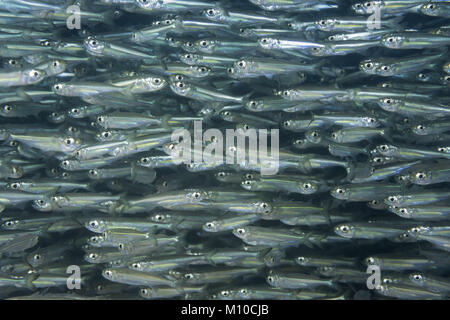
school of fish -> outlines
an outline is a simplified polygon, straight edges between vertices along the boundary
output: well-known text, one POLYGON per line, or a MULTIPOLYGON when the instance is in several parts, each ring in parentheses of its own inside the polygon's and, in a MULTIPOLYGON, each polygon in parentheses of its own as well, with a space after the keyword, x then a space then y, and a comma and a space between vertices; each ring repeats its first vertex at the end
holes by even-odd
MULTIPOLYGON (((394 299, 442 300, 450 298, 450 75, 450 0, 113 0, 72 1, 60 0, 1 0, 0 9, 0 299, 34 300, 85 299, 297 299, 301 300, 394 299), (234 163, 175 161, 174 154, 181 154, 183 141, 174 141, 173 132, 184 129, 193 134, 197 122, 224 135, 231 128, 241 139, 265 128, 268 140, 279 134, 278 173, 267 175, 261 169, 269 162, 254 164, 247 160, 234 163)), ((205 134, 198 148, 185 152, 195 158, 214 147, 234 157, 239 151, 250 158, 255 149, 221 146, 222 140, 205 134)))

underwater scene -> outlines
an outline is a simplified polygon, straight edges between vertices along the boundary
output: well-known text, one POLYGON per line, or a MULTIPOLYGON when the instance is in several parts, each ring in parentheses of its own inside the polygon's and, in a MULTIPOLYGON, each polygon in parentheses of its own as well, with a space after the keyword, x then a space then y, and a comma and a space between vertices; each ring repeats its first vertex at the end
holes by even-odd
POLYGON ((18 300, 340 300, 447 300, 450 296, 450 0, 88 0, 0 0, 0 299, 18 300))

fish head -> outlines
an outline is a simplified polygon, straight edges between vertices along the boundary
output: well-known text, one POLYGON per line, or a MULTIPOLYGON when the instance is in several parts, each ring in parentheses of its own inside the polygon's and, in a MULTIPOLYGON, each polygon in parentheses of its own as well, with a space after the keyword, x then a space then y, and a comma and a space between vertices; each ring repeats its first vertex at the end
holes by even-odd
POLYGON ((266 281, 270 286, 277 287, 280 282, 280 276, 274 273, 272 273, 266 277, 266 281))
POLYGON ((337 20, 335 19, 321 19, 323 20, 316 21, 315 24, 318 29, 322 31, 332 31, 337 23, 337 20))
POLYGON ((68 116, 72 118, 79 119, 83 118, 87 116, 87 111, 89 107, 87 106, 78 106, 71 108, 68 112, 68 116))
POLYGON ((207 232, 216 232, 220 231, 221 224, 220 221, 209 221, 211 222, 206 222, 202 227, 203 230, 207 232))
POLYGON ((89 37, 84 40, 84 41, 83 45, 86 51, 91 54, 94 55, 101 56, 103 53, 106 46, 106 43, 94 37, 89 37))
POLYGON ((419 172, 414 172, 410 174, 410 181, 415 184, 422 185, 427 185, 431 183, 432 181, 432 172, 430 171, 417 171, 419 172))
POLYGON ((54 205, 51 201, 50 199, 44 199, 46 200, 40 199, 38 200, 33 200, 32 203, 32 207, 36 210, 42 212, 50 212, 54 209, 54 205))
POLYGON ((210 8, 203 10, 202 15, 209 20, 219 22, 224 22, 226 19, 226 13, 224 9, 216 7, 217 8, 210 8))
POLYGON ((340 236, 346 238, 353 238, 354 235, 356 230, 355 231, 355 226, 354 226, 350 224, 343 224, 336 226, 334 229, 335 233, 340 236))
POLYGON ((305 133, 306 140, 307 139, 309 142, 314 143, 319 143, 322 139, 322 135, 320 131, 316 130, 310 130, 305 133))
POLYGON ((20 229, 20 220, 6 220, 1 224, 1 228, 4 230, 15 230, 20 229))
POLYGON ((180 54, 179 57, 180 61, 186 64, 191 65, 196 65, 201 58, 202 60, 202 56, 197 54, 191 53, 182 53, 184 54, 180 54))
POLYGON ((254 111, 263 111, 264 109, 264 104, 263 100, 250 100, 245 103, 245 107, 247 110, 254 111))
POLYGON ((194 42, 194 46, 198 51, 206 53, 213 53, 215 50, 218 44, 219 43, 215 40, 205 39, 201 39, 194 42))
POLYGON ((94 219, 90 220, 85 223, 85 227, 90 231, 97 233, 101 233, 105 231, 107 229, 107 225, 106 222, 100 219, 94 219))
POLYGON ((254 188, 257 182, 258 181, 254 180, 246 179, 241 182, 241 186, 245 189, 248 190, 252 190, 252 188, 254 188))
POLYGON ((439 16, 440 11, 439 8, 440 8, 439 4, 433 3, 427 3, 429 4, 424 4, 420 7, 420 11, 424 14, 430 16, 439 16))
POLYGON ((33 69, 29 69, 31 70, 27 70, 23 71, 22 75, 22 79, 25 84, 34 84, 38 83, 44 79, 47 75, 47 73, 43 70, 33 69))
POLYGON ((159 9, 163 7, 164 3, 164 1, 158 0, 135 0, 135 5, 139 8, 145 9, 148 10, 155 9, 159 9))
POLYGON ((364 259, 364 264, 367 266, 377 266, 381 267, 382 265, 382 260, 379 258, 374 256, 370 256, 364 259))
POLYGON ((193 76, 193 77, 198 78, 204 78, 210 76, 212 73, 212 69, 208 67, 204 66, 191 66, 190 69, 193 76))
POLYGON ((251 236, 251 232, 249 228, 247 227, 241 227, 233 229, 232 233, 237 237, 245 241, 246 240, 251 236))
POLYGON ((409 274, 409 278, 413 284, 420 286, 424 286, 426 283, 426 278, 424 274, 420 272, 416 272, 409 274))
POLYGON ((94 235, 96 236, 91 236, 87 241, 88 244, 92 246, 97 247, 101 246, 101 242, 102 244, 105 240, 105 238, 101 235, 94 235))
POLYGON ((118 279, 117 271, 112 268, 107 268, 102 271, 102 276, 108 280, 113 281, 118 279))
POLYGON ((272 49, 279 48, 279 40, 274 38, 265 37, 263 38, 258 39, 258 43, 262 48, 267 49, 272 49))
POLYGON ((359 65, 359 69, 365 73, 370 74, 374 74, 376 73, 376 69, 379 64, 379 62, 378 62, 373 59, 367 59, 362 61, 361 61, 359 65))
POLYGON ((406 208, 392 207, 395 214, 403 218, 411 218, 415 211, 415 208, 406 208))
POLYGON ((300 184, 300 190, 302 194, 307 194, 305 195, 313 194, 317 192, 319 188, 317 184, 318 183, 316 183, 312 181, 306 181, 301 183, 300 184))
POLYGON ((388 48, 394 49, 398 49, 401 48, 405 40, 405 37, 399 34, 390 34, 383 36, 383 38, 381 40, 382 45, 383 45, 388 48))
POLYGON ((191 93, 194 89, 194 88, 192 85, 185 81, 171 81, 170 83, 170 87, 174 93, 175 93, 181 96, 186 96, 191 93))
POLYGON ((49 76, 56 75, 62 73, 66 70, 67 66, 67 64, 64 60, 60 60, 57 59, 50 61, 48 64, 47 70, 46 71, 49 76))
POLYGON ((95 251, 93 251, 86 253, 83 257, 85 261, 91 263, 99 263, 101 260, 101 254, 95 251))

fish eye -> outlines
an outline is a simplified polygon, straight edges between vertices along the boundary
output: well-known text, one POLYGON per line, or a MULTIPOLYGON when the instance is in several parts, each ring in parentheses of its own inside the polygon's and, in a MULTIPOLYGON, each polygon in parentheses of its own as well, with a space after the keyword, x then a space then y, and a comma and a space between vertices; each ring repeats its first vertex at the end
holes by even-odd
POLYGON ((330 36, 329 35, 328 40, 333 41, 337 38, 334 36, 330 36))
POLYGON ((380 148, 381 151, 387 151, 388 150, 388 146, 386 145, 381 145, 380 148))
POLYGON ((154 84, 160 84, 161 83, 161 79, 157 78, 154 78, 153 81, 154 84))
POLYGON ((148 289, 144 289, 146 288, 142 289, 141 288, 140 293, 143 295, 147 295, 148 293, 148 289))
POLYGON ((140 269, 141 265, 140 263, 134 263, 131 265, 133 269, 140 269))
POLYGON ((70 176, 69 173, 65 172, 63 172, 62 175, 65 179, 66 178, 70 176))
POLYGON ((326 21, 324 20, 320 20, 319 23, 321 25, 325 25, 326 23, 326 21))
POLYGON ((244 235, 246 233, 245 229, 241 228, 237 229, 236 232, 240 235, 244 235))
POLYGON ((113 275, 112 271, 108 270, 107 269, 104 273, 108 278, 112 278, 113 275))
POLYGON ((425 178, 426 178, 426 174, 422 173, 417 173, 416 176, 419 180, 421 180, 425 178))
POLYGON ((391 43, 395 42, 395 38, 393 37, 389 37, 388 39, 387 37, 387 41, 391 43))
POLYGON ((105 120, 106 119, 102 116, 101 116, 97 118, 97 120, 99 123, 103 123, 105 120))
POLYGON ((244 184, 247 185, 251 185, 252 183, 252 181, 248 180, 244 181, 244 184))
POLYGON ((297 257, 297 261, 301 262, 305 262, 306 260, 306 258, 304 257, 297 257))
POLYGON ((65 141, 66 145, 71 145, 75 142, 73 138, 69 137, 71 138, 67 138, 65 141))
POLYGON ((33 71, 30 71, 29 75, 32 77, 37 78, 40 74, 41 73, 36 70, 31 70, 33 71))
POLYGON ((201 194, 200 196, 200 193, 196 192, 194 194, 193 192, 193 197, 196 199, 200 198, 201 194))
POLYGON ((250 101, 249 104, 250 107, 255 108, 257 105, 258 104, 254 101, 250 101))
POLYGON ((208 44, 208 42, 206 41, 201 41, 200 44, 201 46, 206 47, 208 44))
POLYGON ((98 43, 97 40, 91 39, 89 42, 90 45, 93 46, 97 46, 98 43))
POLYGON ((163 215, 156 215, 155 218, 157 221, 160 221, 164 220, 164 219, 163 215))
POLYGON ((429 9, 433 10, 435 7, 435 5, 433 4, 429 4, 427 7, 427 9, 429 9))
POLYGON ((334 140, 335 139, 337 138, 337 134, 336 133, 332 133, 331 136, 334 140))
POLYGON ((192 47, 195 45, 191 42, 187 42, 186 45, 188 47, 192 47))
POLYGON ((407 214, 408 212, 409 211, 405 208, 402 208, 398 211, 402 214, 407 214))
POLYGON ((281 93, 285 96, 289 96, 290 94, 291 93, 287 90, 285 91, 284 91, 281 93))
POLYGON ((224 177, 225 176, 225 172, 219 172, 218 175, 220 177, 224 177))
POLYGON ((391 202, 394 202, 398 199, 394 196, 391 196, 387 199, 391 202))
POLYGON ((191 59, 192 57, 192 55, 190 54, 188 54, 186 55, 185 56, 186 59, 191 59))
POLYGON ((239 67, 244 68, 246 67, 246 62, 242 60, 243 61, 239 61, 238 64, 239 67))
POLYGON ((17 64, 17 60, 12 59, 7 62, 11 65, 16 65, 17 64))
POLYGON ((392 87, 391 83, 385 82, 387 83, 382 83, 382 85, 380 85, 384 88, 388 88, 392 87))
POLYGON ((107 138, 110 137, 111 133, 112 132, 106 131, 105 132, 101 132, 103 133, 101 134, 103 138, 107 138))
POLYGON ((312 185, 309 183, 304 183, 303 186, 304 189, 308 189, 312 188, 312 185))
POLYGON ((93 228, 98 228, 99 224, 98 221, 94 220, 95 221, 92 221, 88 224, 93 228))
POLYGON ((38 204, 43 205, 45 204, 45 201, 43 200, 38 200, 38 202, 37 200, 38 204))
POLYGON ((10 112, 12 109, 13 108, 9 105, 5 105, 4 108, 5 111, 10 112))
POLYGON ((179 88, 184 88, 184 86, 185 86, 183 82, 179 82, 175 85, 179 88))
POLYGON ((207 13, 209 16, 213 16, 215 13, 215 11, 213 9, 209 9, 208 11, 207 9, 207 13))
POLYGON ((62 166, 66 167, 70 165, 70 161, 69 160, 65 160, 63 161, 62 162, 62 166))
POLYGON ((190 274, 185 274, 184 277, 186 279, 193 279, 194 277, 194 275, 189 273, 190 274))
POLYGON ((168 183, 169 182, 166 181, 162 182, 162 185, 165 187, 169 186, 168 185, 168 183))
POLYGON ((426 77, 426 75, 422 73, 418 75, 418 78, 421 79, 425 79, 426 77))
POLYGON ((59 62, 58 61, 54 61, 53 64, 54 68, 55 67, 59 66, 59 62))
POLYGON ((212 222, 207 222, 206 225, 207 228, 213 228, 214 227, 214 223, 212 222))
POLYGON ((267 278, 268 282, 273 283, 275 279, 274 278, 273 276, 268 276, 267 278))
POLYGON ((151 160, 147 157, 144 157, 140 159, 141 164, 142 163, 146 163, 145 164, 149 162, 151 160))
POLYGON ((366 63, 365 67, 366 65, 366 68, 372 68, 373 67, 373 63, 366 63))
POLYGON ((94 253, 90 253, 92 254, 89 254, 89 258, 93 260, 96 260, 98 258, 98 254, 94 253))
POLYGON ((359 3, 358 2, 355 6, 355 8, 360 9, 362 8, 362 5, 359 3))
POLYGON ((89 173, 89 175, 94 176, 95 176, 99 173, 98 172, 96 169, 92 169, 88 171, 89 173))
POLYGON ((225 291, 221 291, 220 295, 221 293, 221 295, 226 297, 229 296, 230 292, 229 294, 229 291, 223 290, 225 291))
POLYGON ((366 260, 367 263, 371 265, 375 264, 375 259, 372 257, 368 257, 366 260))
POLYGON ((336 191, 336 193, 341 194, 345 193, 345 190, 341 188, 337 188, 336 191))
POLYGON ((339 230, 345 233, 349 232, 350 228, 348 226, 344 225, 342 226, 341 227, 340 225, 339 230))
POLYGON ((423 279, 422 275, 418 274, 415 274, 411 277, 416 281, 421 281, 423 279))

